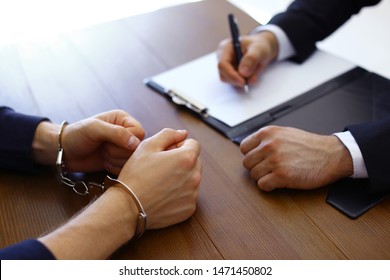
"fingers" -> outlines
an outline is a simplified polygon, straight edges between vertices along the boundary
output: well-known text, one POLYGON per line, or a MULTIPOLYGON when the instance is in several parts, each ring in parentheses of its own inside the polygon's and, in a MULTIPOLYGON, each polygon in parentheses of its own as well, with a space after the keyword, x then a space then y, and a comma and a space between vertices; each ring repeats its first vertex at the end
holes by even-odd
POLYGON ((219 61, 218 65, 220 80, 235 86, 243 87, 245 84, 245 80, 229 62, 223 61, 219 61))
POLYGON ((253 153, 250 157, 246 156, 243 161, 244 167, 250 171, 250 175, 253 180, 257 182, 259 189, 269 192, 277 188, 282 188, 286 187, 280 172, 274 164, 272 164, 272 159, 268 158, 264 158, 262 155, 259 157, 253 153))
POLYGON ((228 39, 221 42, 217 53, 218 55, 218 67, 221 80, 225 82, 229 83, 233 85, 242 87, 245 85, 246 79, 254 80, 252 77, 259 72, 258 70, 258 66, 261 62, 262 58, 261 48, 257 47, 250 38, 249 36, 242 36, 240 41, 242 46, 243 52, 243 56, 237 70, 237 65, 235 65, 235 56, 231 40, 228 39))
POLYGON ((136 149, 140 143, 140 139, 133 134, 130 128, 126 128, 119 125, 113 124, 97 119, 91 119, 90 123, 86 124, 85 129, 85 133, 89 136, 90 140, 97 143, 106 142, 110 143, 118 147, 132 151, 136 149))
POLYGON ((240 146, 240 150, 244 155, 258 146, 261 142, 261 129, 256 132, 248 136, 241 142, 240 146))
POLYGON ((260 74, 272 59, 271 52, 268 45, 266 41, 257 39, 250 38, 252 39, 242 39, 244 48, 244 55, 241 61, 239 66, 238 71, 240 75, 246 78, 251 78, 256 76, 260 74))
POLYGON ((266 156, 264 150, 259 146, 247 153, 244 157, 243 161, 243 165, 246 169, 250 170, 255 167, 258 163, 264 160, 266 156))
POLYGON ((170 149, 172 149, 172 145, 174 147, 185 140, 188 135, 188 132, 184 130, 177 130, 166 128, 165 128, 153 136, 143 142, 142 145, 144 149, 148 149, 155 152, 158 151, 164 151, 170 149))
POLYGON ((221 80, 227 83, 237 86, 243 87, 245 84, 245 80, 238 72, 235 68, 234 61, 235 61, 234 56, 234 52, 231 41, 232 40, 228 39, 221 42, 219 48, 217 52, 218 60, 218 67, 221 80))
POLYGON ((262 56, 261 48, 260 48, 256 45, 249 45, 246 51, 243 56, 238 68, 238 73, 243 77, 248 78, 254 75, 255 72, 258 67, 257 67, 261 62, 263 57, 262 56))
POLYGON ((227 39, 221 42, 217 51, 218 57, 218 67, 221 80, 236 86, 244 86, 246 79, 250 84, 257 81, 258 76, 271 61, 275 59, 278 51, 278 46, 276 38, 271 32, 261 32, 259 33, 247 36, 241 36, 240 40, 243 53, 243 56, 239 65, 234 65, 235 61, 234 52, 231 40, 227 39))
POLYGON ((258 187, 262 190, 266 191, 270 191, 276 188, 275 183, 270 179, 275 176, 271 176, 273 171, 273 167, 271 163, 270 164, 270 159, 266 157, 264 150, 260 147, 256 147, 256 148, 252 150, 246 154, 243 160, 243 166, 250 171, 251 178, 257 182, 258 187))
POLYGON ((94 116, 93 118, 96 118, 109 123, 119 125, 125 127, 137 126, 141 126, 140 123, 129 114, 125 111, 121 110, 110 110, 112 111, 107 111, 100 114, 94 116))
POLYGON ((127 149, 119 148, 116 146, 109 143, 106 143, 104 146, 103 158, 104 162, 104 168, 111 173, 117 175, 119 174, 122 168, 132 154, 132 151, 131 151, 127 149))
POLYGON ((243 166, 250 171, 251 178, 256 181, 259 188, 264 191, 271 191, 277 188, 285 187, 282 178, 280 178, 281 174, 280 169, 280 162, 281 158, 278 152, 279 150, 276 142, 273 140, 274 134, 281 130, 276 126, 268 126, 270 127, 265 127, 259 130, 242 141, 240 148, 241 152, 245 155, 243 161, 243 166))
POLYGON ((141 124, 134 118, 129 114, 126 112, 122 110, 112 110, 100 114, 95 116, 94 118, 98 119, 111 124, 121 126, 121 127, 129 129, 132 134, 137 138, 140 140, 143 140, 145 136, 145 132, 141 124))
POLYGON ((280 182, 279 184, 278 179, 273 173, 269 173, 257 180, 257 186, 263 191, 269 192, 275 190, 276 188, 280 188, 280 182))
POLYGON ((194 157, 199 157, 201 150, 200 143, 193 139, 188 139, 181 143, 181 145, 176 149, 183 151, 190 151, 192 152, 194 157))

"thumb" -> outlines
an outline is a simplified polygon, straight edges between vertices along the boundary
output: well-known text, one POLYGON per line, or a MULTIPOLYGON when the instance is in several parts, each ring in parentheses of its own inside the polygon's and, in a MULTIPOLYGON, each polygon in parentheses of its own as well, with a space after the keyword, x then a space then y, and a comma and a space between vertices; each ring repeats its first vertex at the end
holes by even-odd
POLYGON ((256 48, 249 46, 240 63, 238 68, 238 72, 244 77, 248 78, 252 76, 255 72, 259 63, 261 63, 261 54, 256 48))
POLYGON ((140 141, 129 129, 122 126, 109 123, 101 120, 95 119, 96 120, 92 125, 88 126, 90 136, 91 134, 94 141, 103 141, 108 142, 122 148, 128 149, 134 151, 137 147, 139 145, 140 141))
POLYGON ((188 132, 184 130, 176 130, 168 128, 164 128, 164 129, 148 139, 144 141, 144 146, 155 151, 164 151, 171 148, 181 142, 185 140, 188 135, 188 132))

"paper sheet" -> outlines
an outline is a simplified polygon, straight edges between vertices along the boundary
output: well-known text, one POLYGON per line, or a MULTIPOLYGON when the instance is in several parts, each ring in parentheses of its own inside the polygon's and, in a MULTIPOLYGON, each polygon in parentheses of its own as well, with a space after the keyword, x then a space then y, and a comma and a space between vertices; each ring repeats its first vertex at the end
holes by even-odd
POLYGON ((277 62, 269 66, 255 85, 251 85, 249 95, 242 90, 220 81, 217 66, 217 58, 215 53, 212 53, 153 77, 152 80, 161 86, 170 89, 175 89, 198 101, 207 107, 209 115, 219 120, 232 127, 237 125, 303 93, 355 67, 355 65, 347 61, 322 51, 318 51, 302 64, 298 64, 290 61, 277 62))

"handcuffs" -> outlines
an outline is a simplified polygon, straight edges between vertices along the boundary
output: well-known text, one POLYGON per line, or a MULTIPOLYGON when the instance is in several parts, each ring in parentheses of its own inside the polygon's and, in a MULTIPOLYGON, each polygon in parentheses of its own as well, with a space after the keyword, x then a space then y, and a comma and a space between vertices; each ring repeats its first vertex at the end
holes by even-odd
POLYGON ((114 179, 107 175, 104 180, 102 184, 91 182, 87 183, 83 181, 74 181, 68 177, 64 160, 64 150, 62 146, 62 135, 65 128, 68 124, 67 120, 61 123, 60 129, 58 135, 58 151, 57 155, 56 166, 57 176, 60 182, 72 188, 74 192, 80 195, 86 195, 90 193, 88 186, 101 188, 103 192, 104 191, 111 187, 119 187, 129 194, 132 199, 135 203, 137 207, 139 213, 138 214, 136 228, 135 233, 133 239, 140 238, 146 229, 147 214, 146 214, 142 205, 140 201, 136 195, 129 186, 118 180, 114 179))

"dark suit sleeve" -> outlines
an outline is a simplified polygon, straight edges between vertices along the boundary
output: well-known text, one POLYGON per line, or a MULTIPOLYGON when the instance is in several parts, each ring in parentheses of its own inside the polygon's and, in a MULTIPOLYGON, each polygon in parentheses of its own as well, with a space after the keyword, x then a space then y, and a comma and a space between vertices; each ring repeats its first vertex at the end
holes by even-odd
POLYGON ((34 239, 30 239, 8 247, 0 249, 0 260, 35 260, 33 259, 40 260, 54 260, 55 258, 53 254, 40 242, 34 239))
POLYGON ((290 40, 296 51, 296 56, 292 59, 298 62, 302 62, 312 54, 316 48, 315 43, 323 39, 329 35, 348 20, 353 15, 359 12, 363 7, 377 4, 381 0, 296 0, 289 6, 285 12, 276 15, 271 19, 269 23, 277 25, 283 29, 290 40))
POLYGON ((362 153, 370 182, 370 191, 377 192, 390 191, 390 117, 388 117, 383 119, 366 124, 352 125, 347 127, 355 139, 362 153))
POLYGON ((29 116, 18 113, 7 107, 0 107, 0 169, 17 170, 32 172, 38 169, 40 165, 34 164, 32 156, 32 144, 36 128, 40 122, 47 120, 46 118, 29 116))
MULTIPOLYGON (((34 117, 21 114, 15 112, 9 108, 0 106, 0 169, 13 169, 27 171, 34 171, 39 167, 32 161, 32 143, 36 128, 41 121, 48 120, 40 117, 34 117)), ((32 259, 54 259, 54 255, 41 243, 38 240, 32 239, 1 249, 0 250, 0 260, 10 260, 21 259, 25 260, 32 259)))

